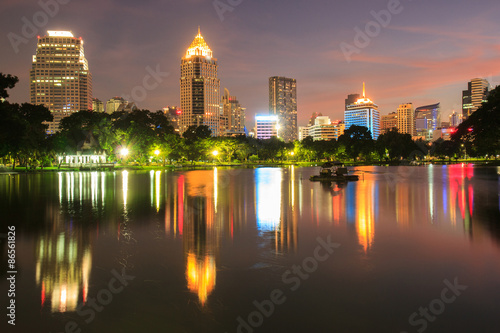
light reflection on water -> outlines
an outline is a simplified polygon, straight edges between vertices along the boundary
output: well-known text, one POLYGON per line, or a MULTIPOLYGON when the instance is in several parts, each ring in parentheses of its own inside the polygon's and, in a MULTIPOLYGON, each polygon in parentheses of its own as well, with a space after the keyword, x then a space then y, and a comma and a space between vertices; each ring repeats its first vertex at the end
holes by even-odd
MULTIPOLYGON (((308 177, 318 170, 298 167, 276 168, 239 169, 215 168, 211 170, 131 172, 73 172, 44 175, 19 176, 15 179, 0 178, 0 193, 11 198, 22 198, 13 214, 20 215, 19 226, 23 233, 33 233, 35 256, 19 258, 26 265, 33 265, 36 292, 41 295, 39 306, 52 312, 71 313, 107 282, 100 272, 125 267, 133 272, 137 266, 146 267, 143 280, 158 270, 165 276, 183 274, 182 284, 174 285, 175 289, 190 291, 175 301, 188 304, 192 295, 202 308, 216 308, 216 304, 238 304, 235 293, 226 290, 241 269, 256 279, 248 282, 247 288, 262 288, 263 282, 258 278, 273 276, 273 272, 307 255, 311 244, 319 234, 331 233, 347 249, 354 247, 356 255, 376 267, 374 259, 393 237, 413 240, 413 233, 424 229, 430 239, 441 237, 434 228, 439 227, 445 237, 455 237, 461 242, 461 234, 483 247, 490 242, 499 243, 498 227, 490 220, 499 217, 499 169, 476 169, 471 166, 454 165, 445 167, 405 168, 366 167, 360 169, 366 173, 362 180, 345 184, 322 184, 309 182, 308 177), (38 219, 27 218, 20 207, 28 203, 40 206, 38 219), (29 182, 29 188, 39 192, 46 188, 45 199, 41 201, 26 189, 29 182), (162 237, 153 239, 153 226, 161 228, 162 237), (176 260, 182 261, 182 271, 177 267, 176 260), (26 227, 31 224, 38 224, 33 231, 26 227), (96 272, 96 260, 100 263, 96 272)), ((221 316, 219 320, 229 327, 234 319, 221 316)), ((318 273, 320 284, 329 280, 318 273)), ((29 292, 18 297, 29 299, 29 292)), ((429 264, 437 264, 428 257, 429 264)))

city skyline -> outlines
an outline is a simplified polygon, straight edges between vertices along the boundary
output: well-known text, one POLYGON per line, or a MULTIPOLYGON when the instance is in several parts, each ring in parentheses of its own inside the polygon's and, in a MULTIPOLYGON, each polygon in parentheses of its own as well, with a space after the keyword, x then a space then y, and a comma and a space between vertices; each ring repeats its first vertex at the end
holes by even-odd
POLYGON ((442 16, 450 10, 452 2, 435 4, 429 1, 412 2, 401 2, 403 10, 394 16, 387 25, 347 62, 340 47, 343 42, 355 46, 356 27, 364 29, 366 24, 375 20, 373 14, 387 9, 388 1, 358 1, 340 4, 287 2, 289 6, 283 11, 283 3, 258 4, 247 1, 222 14, 223 22, 211 1, 193 1, 171 4, 155 4, 149 7, 125 1, 118 6, 113 1, 61 4, 55 14, 41 27, 35 26, 35 37, 23 36, 23 25, 33 21, 34 15, 44 10, 39 4, 21 1, 5 4, 5 20, 1 23, 4 34, 4 47, 0 52, 3 61, 0 70, 18 76, 21 80, 11 94, 10 102, 28 102, 29 60, 36 47, 36 35, 44 35, 47 30, 69 30, 86 41, 86 54, 93 77, 94 97, 104 101, 114 96, 129 96, 135 87, 140 86, 149 69, 161 73, 156 89, 148 90, 145 100, 132 100, 141 108, 157 110, 168 105, 179 105, 178 63, 199 25, 219 59, 221 87, 228 87, 246 108, 249 128, 254 115, 267 109, 267 79, 271 76, 293 77, 301 84, 298 99, 298 125, 305 125, 312 112, 320 112, 334 119, 342 119, 345 95, 360 92, 358 87, 364 80, 370 88, 370 98, 376 100, 382 114, 394 112, 401 103, 411 102, 415 105, 427 105, 441 102, 444 119, 452 112, 461 110, 461 94, 471 79, 478 77, 486 78, 494 87, 500 80, 500 70, 496 65, 499 50, 494 32, 499 25, 494 19, 495 10, 500 8, 494 1, 483 1, 483 6, 453 4, 454 15, 442 16), (284 21, 299 22, 286 28, 281 27, 284 21), (305 9, 310 14, 303 22, 299 18, 305 9), (18 44, 11 45, 12 34, 19 36, 18 44))

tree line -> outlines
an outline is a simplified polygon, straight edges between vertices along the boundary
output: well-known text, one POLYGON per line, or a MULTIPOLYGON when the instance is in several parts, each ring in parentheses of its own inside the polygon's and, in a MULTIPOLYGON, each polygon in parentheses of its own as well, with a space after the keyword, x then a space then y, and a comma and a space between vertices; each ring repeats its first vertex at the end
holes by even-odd
POLYGON ((500 152, 499 122, 500 96, 498 89, 493 90, 488 101, 468 119, 460 125, 450 141, 437 140, 431 144, 421 141, 413 141, 409 134, 401 134, 395 129, 381 135, 375 141, 366 127, 352 126, 336 140, 314 141, 310 136, 301 141, 286 143, 275 137, 265 140, 243 136, 235 137, 214 137, 207 126, 191 126, 181 137, 175 130, 167 116, 161 111, 137 110, 130 112, 115 112, 111 114, 88 111, 80 111, 62 119, 59 133, 46 135, 47 123, 53 120, 51 113, 47 108, 26 103, 20 105, 8 103, 8 89, 12 89, 18 81, 17 77, 0 73, 0 118, 0 157, 3 163, 34 168, 54 165, 58 155, 83 153, 106 153, 109 161, 136 162, 142 165, 150 162, 167 163, 221 162, 230 163, 241 162, 330 161, 334 160, 360 162, 398 162, 405 159, 410 160, 421 159, 429 155, 440 158, 460 158, 466 150, 467 156, 497 156, 500 152), (122 154, 123 149, 127 149, 128 154, 122 154))

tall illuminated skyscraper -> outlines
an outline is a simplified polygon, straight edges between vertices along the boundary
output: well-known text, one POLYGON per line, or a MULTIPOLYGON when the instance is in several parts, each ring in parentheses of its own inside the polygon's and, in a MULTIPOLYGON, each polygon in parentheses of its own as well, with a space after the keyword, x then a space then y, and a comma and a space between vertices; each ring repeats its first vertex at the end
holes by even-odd
POLYGON ((380 114, 377 105, 372 101, 368 98, 366 98, 365 91, 365 85, 363 82, 363 93, 362 97, 352 104, 347 105, 344 115, 345 129, 349 129, 353 125, 362 126, 367 127, 371 134, 373 139, 376 140, 380 133, 380 114))
POLYGON ((487 97, 489 93, 490 88, 490 84, 486 79, 480 78, 473 78, 468 84, 468 89, 462 92, 462 106, 463 118, 466 119, 482 105, 482 103, 487 101, 487 97))
POLYGON ((294 79, 283 77, 278 77, 277 76, 269 78, 269 111, 270 115, 277 115, 279 118, 279 138, 283 139, 286 142, 297 140, 298 136, 297 119, 297 103, 296 80, 294 79))
POLYGON ((398 106, 397 113, 397 126, 399 133, 406 134, 410 134, 411 136, 415 135, 415 120, 414 116, 415 116, 414 108, 412 103, 405 103, 407 104, 402 104, 398 106))
POLYGON ((33 57, 30 73, 30 100, 32 104, 43 105, 53 113, 54 121, 49 123, 48 133, 52 134, 58 131, 60 119, 79 111, 92 109, 92 78, 84 51, 82 38, 77 38, 69 31, 48 31, 46 36, 38 38, 36 53, 33 57))
POLYGON ((219 127, 220 105, 220 81, 217 77, 217 59, 213 57, 213 53, 198 29, 198 34, 193 41, 187 50, 186 55, 182 58, 181 63, 180 93, 181 101, 180 132, 184 133, 190 125, 194 125, 198 126, 205 125, 211 129, 213 136, 218 136, 220 131, 219 127))

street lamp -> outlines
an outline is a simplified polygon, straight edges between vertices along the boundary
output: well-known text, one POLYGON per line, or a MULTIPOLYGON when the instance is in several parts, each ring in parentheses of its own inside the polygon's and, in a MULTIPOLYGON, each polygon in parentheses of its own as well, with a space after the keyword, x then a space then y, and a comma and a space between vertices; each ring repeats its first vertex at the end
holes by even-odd
POLYGON ((213 152, 212 150, 212 154, 214 158, 214 162, 217 157, 219 153, 217 150, 214 150, 213 152))
POLYGON ((120 154, 123 156, 127 156, 129 154, 129 150, 127 148, 123 148, 120 150, 120 154))

